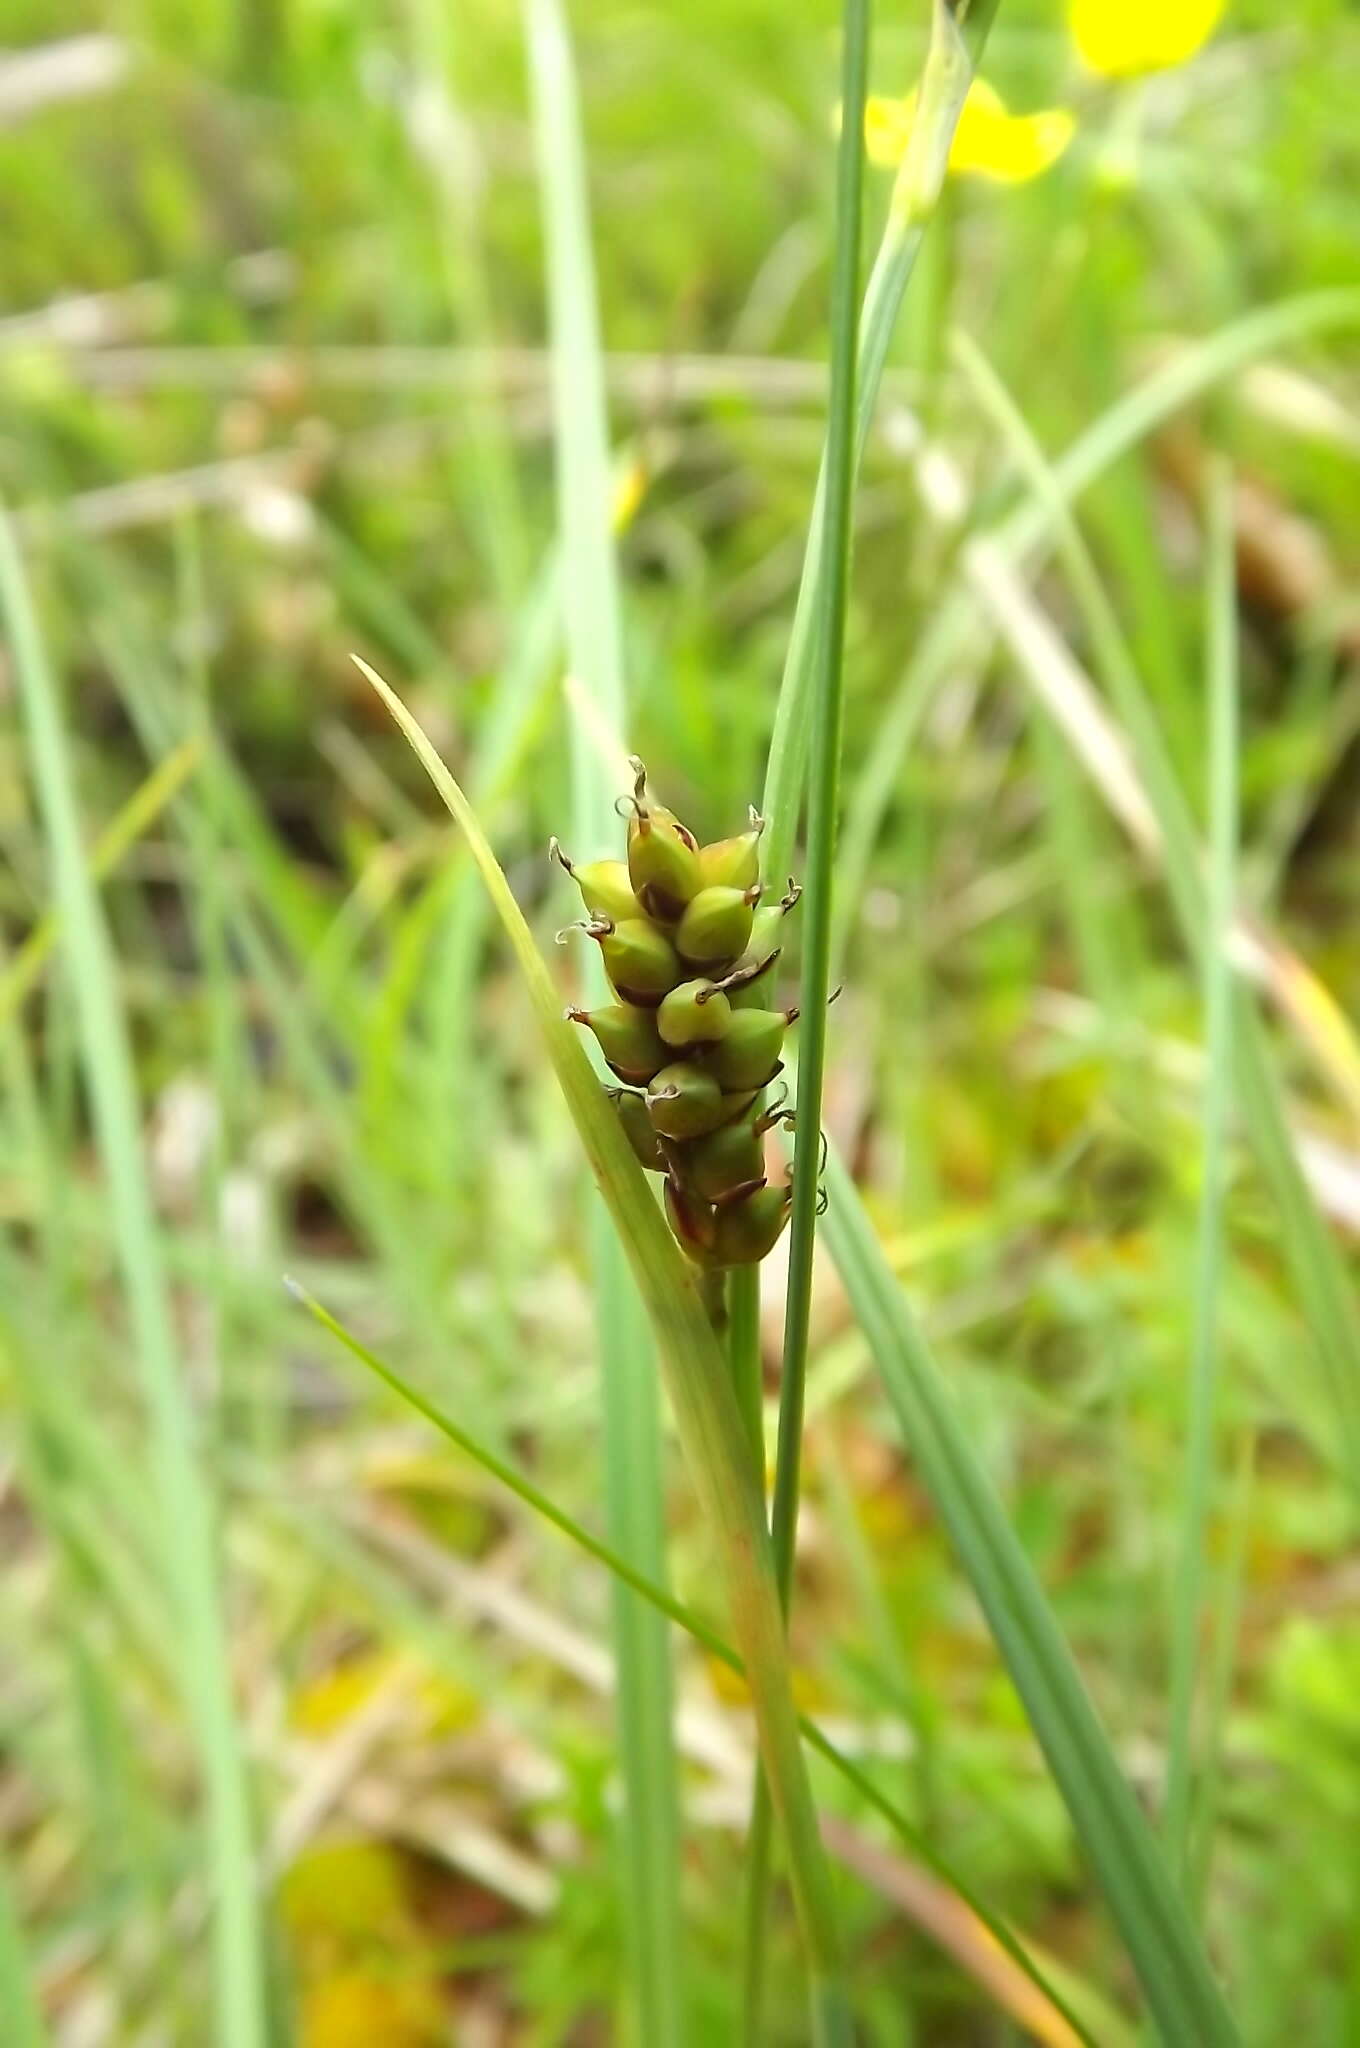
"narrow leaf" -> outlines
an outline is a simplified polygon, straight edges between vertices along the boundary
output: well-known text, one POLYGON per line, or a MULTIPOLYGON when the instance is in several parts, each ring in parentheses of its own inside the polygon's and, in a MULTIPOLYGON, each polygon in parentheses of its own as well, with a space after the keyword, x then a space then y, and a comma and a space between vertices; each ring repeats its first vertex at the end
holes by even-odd
MULTIPOLYGON (((607 755, 621 753, 626 711, 621 604, 610 515, 610 465, 603 357, 578 88, 563 0, 527 0, 525 12, 547 275, 562 608, 571 681, 569 728, 572 842, 580 858, 606 847, 617 825, 607 755)), ((686 1973, 680 1904, 680 1827, 669 1638, 655 1612, 621 1584, 614 1587, 613 1621, 619 1749, 624 1793, 618 1818, 620 1895, 629 1959, 625 1994, 635 2003, 634 2032, 652 2048, 681 2048, 687 2033, 686 1973)), ((665 1572, 664 1458, 657 1379, 647 1320, 607 1213, 593 1197, 589 1239, 601 1379, 606 1523, 614 1546, 654 1578, 665 1572)), ((586 964, 594 999, 606 996, 602 963, 595 957, 586 964)))
POLYGON ((1148 2003, 1169 2048, 1225 2048, 1239 2039, 1234 2024, 1154 1837, 1118 1767, 1052 1612, 1002 1506, 979 1464, 845 1168, 833 1151, 827 1169, 830 1202, 823 1227, 923 1482, 963 1562, 1140 1979, 1148 2003))

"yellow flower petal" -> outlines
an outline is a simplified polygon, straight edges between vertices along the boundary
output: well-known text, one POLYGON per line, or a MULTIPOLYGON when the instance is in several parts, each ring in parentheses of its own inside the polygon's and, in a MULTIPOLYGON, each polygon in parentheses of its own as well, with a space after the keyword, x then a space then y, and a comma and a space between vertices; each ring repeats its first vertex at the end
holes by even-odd
POLYGON ((1064 109, 1049 109, 1025 115, 1011 115, 998 103, 995 109, 973 105, 974 93, 970 93, 958 125, 950 157, 950 173, 979 175, 1003 183, 1022 183, 1041 175, 1065 152, 1076 128, 1073 116, 1064 109))
POLYGON ((1068 0, 1068 22, 1077 51, 1089 70, 1110 77, 1122 77, 1181 65, 1195 55, 1214 31, 1224 11, 1226 0, 1068 0))
POLYGON ((895 168, 905 152, 915 107, 915 94, 896 99, 870 94, 865 105, 865 142, 867 154, 872 163, 883 168, 895 168))
POLYGON ((348 1970, 310 1987, 303 1996, 300 2024, 301 2048, 372 2048, 375 2042, 386 2048, 435 2048, 450 2037, 432 1976, 393 1978, 360 1970, 348 1970))
MULTIPOLYGON (((975 175, 1006 183, 1022 183, 1045 172, 1067 148, 1076 127, 1072 115, 1063 109, 1050 109, 1026 115, 1010 115, 999 95, 986 81, 976 80, 967 95, 951 148, 949 167, 951 175, 975 175)), ((916 94, 899 99, 871 97, 866 105, 865 128, 866 149, 872 163, 894 168, 904 155, 915 112, 916 94)))

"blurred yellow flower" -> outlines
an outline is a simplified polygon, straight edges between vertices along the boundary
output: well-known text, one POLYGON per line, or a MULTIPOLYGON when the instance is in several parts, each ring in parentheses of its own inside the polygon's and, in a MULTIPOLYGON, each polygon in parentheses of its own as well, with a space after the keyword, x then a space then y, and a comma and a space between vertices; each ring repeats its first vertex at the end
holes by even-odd
POLYGON ((1180 65, 1195 55, 1212 34, 1224 11, 1226 0, 1068 0, 1069 29, 1081 59, 1091 71, 1110 77, 1123 77, 1180 65))
MULTIPOLYGON (((969 90, 954 136, 948 165, 952 175, 975 175, 1010 185, 1025 182, 1043 173, 1065 152, 1076 126, 1071 113, 1056 108, 1023 115, 1010 114, 994 88, 978 79, 969 90)), ((871 95, 865 109, 865 143, 871 162, 895 168, 905 152, 916 110, 916 93, 898 99, 871 95)))
POLYGON ((432 1982, 392 1980, 352 1970, 310 1988, 303 1997, 299 2028, 301 2048, 419 2048, 437 2048, 450 2038, 432 1982))

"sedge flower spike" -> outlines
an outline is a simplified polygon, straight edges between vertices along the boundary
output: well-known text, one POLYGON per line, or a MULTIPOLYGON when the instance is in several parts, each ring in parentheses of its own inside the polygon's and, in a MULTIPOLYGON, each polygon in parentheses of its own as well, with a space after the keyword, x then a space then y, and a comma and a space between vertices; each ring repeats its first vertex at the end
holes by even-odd
POLYGON ((617 1001, 592 1010, 570 1009, 566 1015, 592 1032, 619 1087, 608 1089, 630 1144, 643 1167, 664 1176, 664 1209, 683 1252, 703 1272, 756 1263, 772 1248, 788 1218, 791 1191, 765 1176, 765 1135, 788 1115, 781 1102, 767 1109, 762 1092, 780 1071, 784 1035, 798 1013, 776 1007, 771 992, 786 918, 799 898, 795 883, 779 901, 761 904, 760 842, 764 821, 752 810, 746 831, 702 846, 676 815, 650 799, 644 767, 634 760, 635 783, 628 799, 626 859, 574 864, 553 840, 551 855, 578 886, 588 916, 575 927, 599 945, 617 1001))
POLYGON ((1225 10, 1225 0, 1132 0, 1068 0, 1068 25, 1077 53, 1088 70, 1107 78, 1125 78, 1182 65, 1195 56, 1213 34, 1225 10))

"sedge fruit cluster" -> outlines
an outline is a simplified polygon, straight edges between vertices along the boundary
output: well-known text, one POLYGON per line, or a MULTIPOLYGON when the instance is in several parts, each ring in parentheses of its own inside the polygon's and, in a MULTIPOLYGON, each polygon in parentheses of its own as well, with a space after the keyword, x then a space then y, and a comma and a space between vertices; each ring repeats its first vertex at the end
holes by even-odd
POLYGON ((773 971, 780 954, 782 922, 800 893, 794 884, 779 902, 763 906, 759 843, 764 823, 753 809, 745 832, 703 846, 673 813, 649 799, 645 768, 634 759, 635 785, 628 804, 626 859, 576 864, 552 841, 552 854, 578 885, 587 915, 577 928, 598 944, 616 1001, 591 1010, 571 1009, 567 1016, 591 1030, 620 1087, 610 1091, 629 1142, 644 1168, 664 1176, 665 1210, 676 1238, 692 1263, 709 1270, 756 1263, 770 1251, 788 1219, 789 1190, 766 1180, 764 1138, 786 1112, 764 1105, 764 1090, 781 1073, 783 1037, 798 1012, 772 1006, 773 971))

